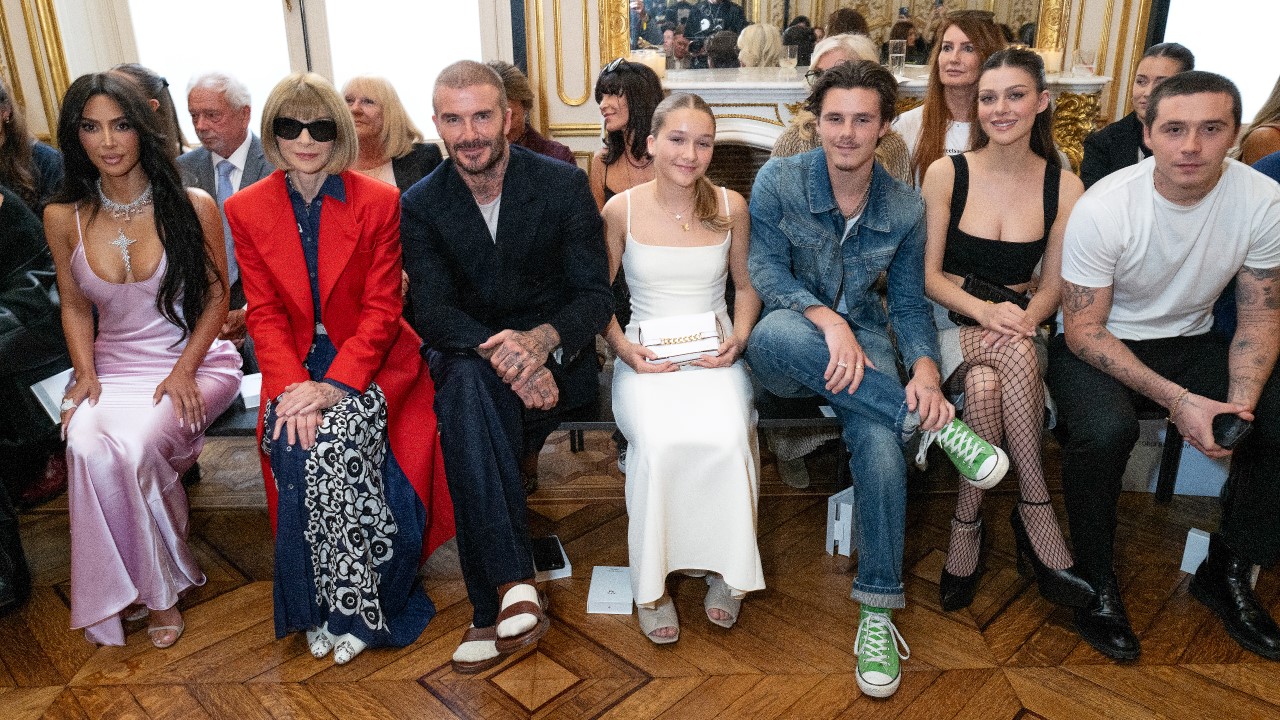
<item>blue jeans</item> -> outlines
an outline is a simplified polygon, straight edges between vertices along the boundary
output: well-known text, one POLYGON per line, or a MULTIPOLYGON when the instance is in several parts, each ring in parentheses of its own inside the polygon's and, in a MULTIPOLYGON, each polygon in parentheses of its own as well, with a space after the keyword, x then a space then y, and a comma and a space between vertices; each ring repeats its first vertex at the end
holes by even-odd
POLYGON ((878 370, 868 368, 855 394, 827 392, 823 377, 830 355, 822 332, 800 313, 787 309, 777 309, 765 315, 752 331, 746 356, 756 377, 764 388, 782 397, 822 396, 831 406, 842 423, 844 440, 851 452, 850 469, 855 486, 858 538, 858 570, 853 586, 852 599, 867 605, 887 608, 905 608, 902 578, 906 492, 906 464, 902 446, 903 421, 908 415, 904 391, 896 373, 895 355, 890 341, 882 335, 853 328, 859 344, 878 370))

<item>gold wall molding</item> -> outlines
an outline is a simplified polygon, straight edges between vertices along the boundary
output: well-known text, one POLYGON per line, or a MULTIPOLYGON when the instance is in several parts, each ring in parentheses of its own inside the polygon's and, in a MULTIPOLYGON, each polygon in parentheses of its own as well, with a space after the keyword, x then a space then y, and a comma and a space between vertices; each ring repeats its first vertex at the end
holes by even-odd
POLYGON ((16 57, 13 51, 13 42, 6 14, 0 6, 0 44, 3 48, 3 56, 4 70, 7 75, 6 84, 16 105, 21 106, 24 112, 26 107, 25 98, 18 69, 16 63, 16 57))
POLYGON ((526 48, 534 51, 537 67, 537 99, 542 122, 544 126, 550 122, 549 115, 548 89, 546 74, 546 64, 542 7, 540 0, 526 0, 526 48), (533 39, 530 43, 530 27, 534 28, 532 33, 533 39), (532 13, 535 22, 529 23, 529 17, 532 13))
POLYGON ((54 97, 59 104, 70 83, 69 74, 63 42, 52 0, 36 0, 37 15, 50 72, 54 97))
MULTIPOLYGON (((1104 70, 1106 66, 1107 56, 1109 49, 1111 23, 1113 10, 1114 0, 1107 0, 1102 21, 1100 38, 1097 51, 1096 63, 1095 67, 1100 70, 1104 70)), ((1079 33, 1076 38, 1076 48, 1079 49, 1080 45, 1079 33)), ((1117 82, 1116 76, 1113 74, 1113 83, 1117 82)), ((1116 55, 1121 55, 1118 51, 1116 55)))
POLYGON ((781 127, 785 127, 777 104, 765 103, 710 103, 715 119, 741 119, 757 121, 781 127), (743 113, 720 113, 719 108, 756 108, 764 111, 766 115, 743 113), (773 117, 768 117, 766 113, 771 113, 773 117))
POLYGON ((627 0, 598 0, 600 60, 601 67, 614 59, 629 55, 630 43, 629 34, 630 30, 629 7, 627 0))
POLYGON ((898 115, 923 105, 923 97, 916 97, 900 95, 895 104, 895 109, 898 115))
POLYGON ((1133 0, 1122 0, 1121 12, 1118 37, 1120 39, 1117 44, 1114 69, 1111 75, 1113 79, 1108 94, 1108 99, 1105 105, 1108 117, 1114 117, 1120 85, 1120 78, 1123 71, 1124 59, 1124 43, 1127 36, 1131 9, 1133 0))
POLYGON ((1096 126, 1095 120, 1101 108, 1101 93, 1082 94, 1063 92, 1056 98, 1053 120, 1053 136, 1056 143, 1070 161, 1072 170, 1078 174, 1083 155, 1083 140, 1096 126))
POLYGON ((601 133, 601 123, 598 122, 594 123, 556 123, 549 126, 550 131, 557 137, 600 137, 601 133))
MULTIPOLYGON (((1145 42, 1148 30, 1151 0, 1141 0, 1133 38, 1133 47, 1129 69, 1124 86, 1126 88, 1131 87, 1136 73, 1137 66, 1145 50, 1145 42)), ((1131 96, 1127 95, 1124 101, 1124 108, 1125 114, 1131 111, 1131 96)), ((1120 78, 1118 72, 1114 77, 1112 84, 1114 88, 1118 86, 1120 78)))
POLYGON ((49 87, 45 64, 45 55, 41 49, 41 39, 38 31, 36 14, 30 0, 21 0, 21 7, 38 88, 48 127, 52 135, 56 133, 57 109, 57 104, 49 87))
MULTIPOLYGON (((581 3, 581 14, 582 56, 581 69, 583 77, 583 91, 580 97, 570 97, 566 91, 564 75, 565 62, 562 17, 562 0, 552 0, 553 12, 554 56, 557 90, 560 99, 566 106, 575 107, 585 104, 591 96, 591 82, 589 48, 590 25, 586 3, 581 3)), ((538 0, 539 21, 541 20, 542 0, 538 0)))
MULTIPOLYGON (((1071 8, 1071 0, 1041 0, 1040 12, 1036 36, 1036 47, 1042 49, 1060 50, 1064 49, 1071 8)), ((1069 58, 1064 58, 1064 67, 1069 62, 1069 58)))

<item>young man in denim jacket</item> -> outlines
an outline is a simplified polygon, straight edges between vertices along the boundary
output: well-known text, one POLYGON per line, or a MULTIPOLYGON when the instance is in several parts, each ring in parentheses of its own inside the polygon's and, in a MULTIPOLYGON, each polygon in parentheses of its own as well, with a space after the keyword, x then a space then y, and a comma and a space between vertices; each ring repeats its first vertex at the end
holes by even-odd
POLYGON ((923 291, 924 209, 918 193, 892 179, 873 157, 877 143, 890 129, 898 87, 890 74, 872 61, 842 64, 821 74, 806 104, 817 117, 822 147, 801 155, 770 160, 758 173, 751 196, 752 236, 749 271, 766 312, 750 337, 747 358, 764 388, 780 396, 820 395, 834 408, 851 454, 850 470, 855 481, 859 563, 851 597, 862 605, 856 643, 858 687, 869 696, 887 697, 897 691, 901 662, 910 650, 892 622, 892 609, 905 607, 902 579, 906 468, 903 446, 918 430, 926 431, 921 444, 937 439, 968 480, 987 488, 997 483, 1009 466, 1006 457, 959 422, 941 390, 936 329, 923 291), (888 317, 873 285, 883 270, 888 276, 888 317), (889 328, 891 320, 899 357, 911 377, 905 388, 900 382, 889 328))

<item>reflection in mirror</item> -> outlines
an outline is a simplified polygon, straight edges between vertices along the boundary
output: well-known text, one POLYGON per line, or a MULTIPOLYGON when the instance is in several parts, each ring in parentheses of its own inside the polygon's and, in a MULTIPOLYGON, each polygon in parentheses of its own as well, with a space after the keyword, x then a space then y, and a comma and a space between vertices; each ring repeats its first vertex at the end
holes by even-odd
MULTIPOLYGON (((630 36, 632 49, 662 46, 663 29, 681 30, 697 49, 700 41, 725 28, 739 33, 743 25, 752 22, 766 22, 777 25, 784 32, 799 20, 822 34, 831 12, 845 6, 844 0, 786 0, 756 3, 746 0, 628 0, 631 15, 630 36), (756 19, 757 4, 762 17, 756 19)), ((1036 46, 1036 28, 1041 10, 1041 0, 890 0, 881 11, 869 14, 865 2, 850 5, 864 14, 870 29, 869 35, 878 42, 888 42, 895 26, 906 21, 914 27, 921 42, 917 54, 929 52, 934 31, 945 13, 965 10, 990 12, 995 22, 1007 29, 1010 42, 1032 47, 1036 46)))

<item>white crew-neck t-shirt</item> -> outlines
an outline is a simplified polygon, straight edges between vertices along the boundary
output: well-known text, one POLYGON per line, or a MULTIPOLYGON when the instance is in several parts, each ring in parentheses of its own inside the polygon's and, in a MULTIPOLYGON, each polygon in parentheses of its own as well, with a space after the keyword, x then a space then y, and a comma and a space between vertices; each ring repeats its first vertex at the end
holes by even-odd
POLYGON ((1189 208, 1172 203, 1155 191, 1153 177, 1155 158, 1150 158, 1112 174, 1092 186, 1075 205, 1066 229, 1061 276, 1073 284, 1092 288, 1112 287, 1113 295, 1107 329, 1119 339, 1143 340, 1202 334, 1212 328, 1212 306, 1232 277, 1244 266, 1260 270, 1280 267, 1280 184, 1234 160, 1226 159, 1223 173, 1213 191, 1189 208))

